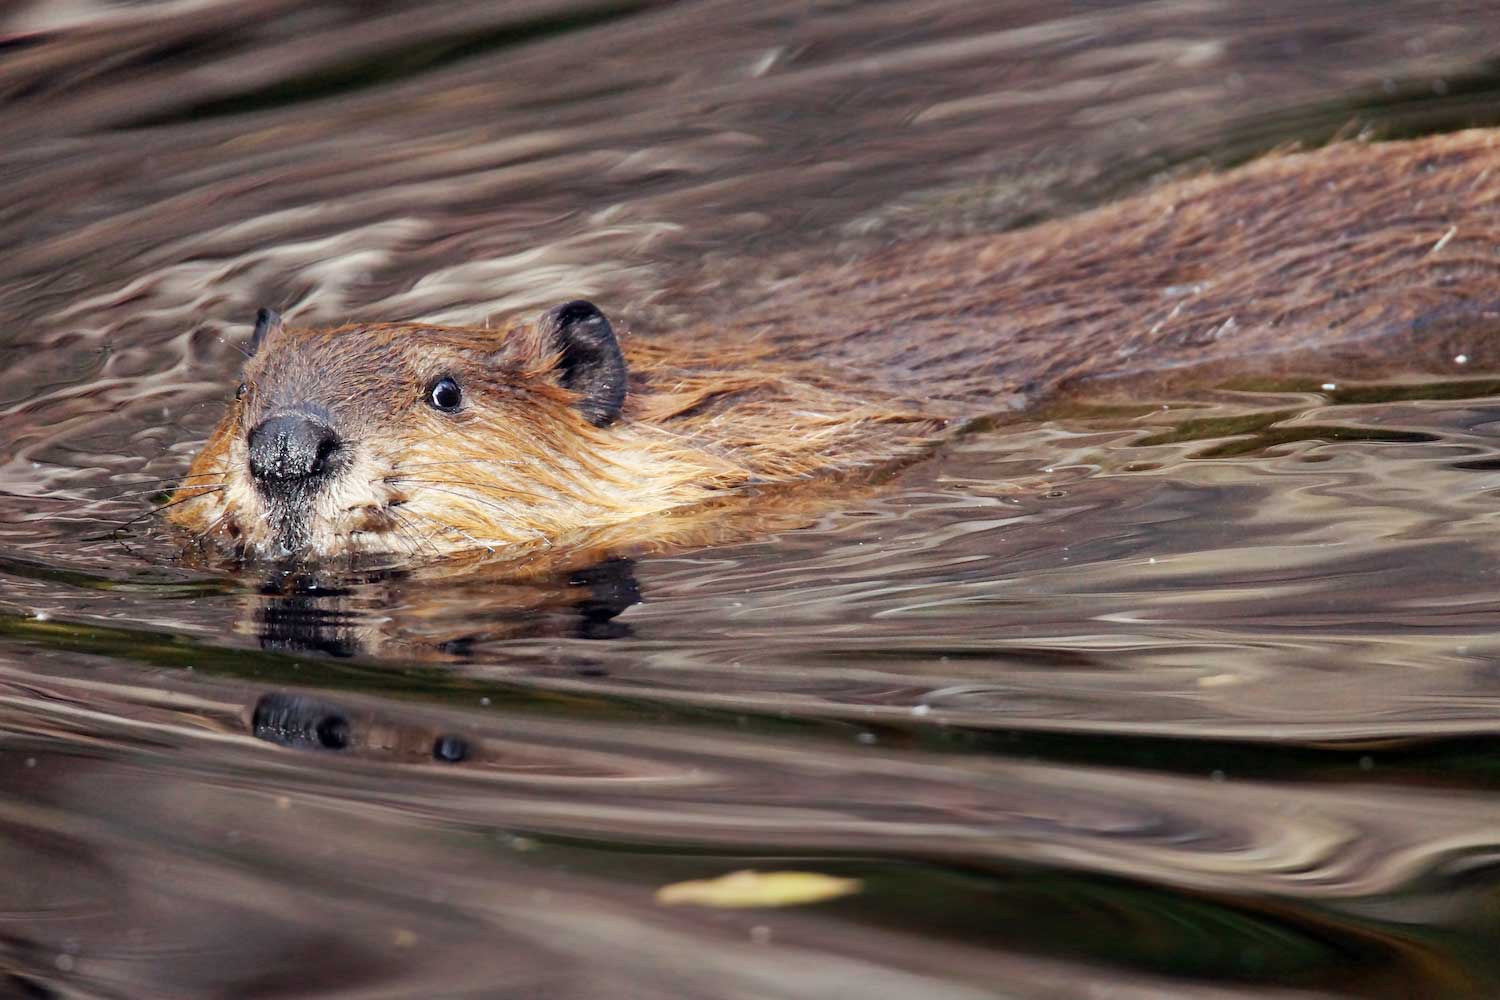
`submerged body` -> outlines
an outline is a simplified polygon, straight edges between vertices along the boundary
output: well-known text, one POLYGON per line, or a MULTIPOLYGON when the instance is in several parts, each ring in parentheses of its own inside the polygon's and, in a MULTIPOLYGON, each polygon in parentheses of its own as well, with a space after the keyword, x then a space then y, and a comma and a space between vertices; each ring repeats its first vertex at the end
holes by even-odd
POLYGON ((755 485, 846 471, 913 453, 965 419, 1028 404, 1082 381, 1198 371, 1263 375, 1296 368, 1345 375, 1450 358, 1455 348, 1480 361, 1500 311, 1500 132, 1477 131, 1407 143, 1351 145, 1264 160, 1225 175, 1178 183, 1085 215, 1013 233, 901 248, 782 283, 768 301, 712 323, 619 348, 606 319, 589 303, 571 303, 500 332, 397 323, 295 331, 267 313, 257 325, 242 391, 197 459, 168 514, 195 535, 252 556, 318 558, 357 552, 425 554, 556 542, 628 526, 755 485))

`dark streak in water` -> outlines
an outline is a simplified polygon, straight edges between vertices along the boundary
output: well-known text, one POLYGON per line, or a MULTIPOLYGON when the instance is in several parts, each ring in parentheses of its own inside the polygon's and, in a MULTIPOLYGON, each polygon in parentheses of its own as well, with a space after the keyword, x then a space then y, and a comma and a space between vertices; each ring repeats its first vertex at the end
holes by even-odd
POLYGON ((310 73, 289 78, 255 90, 189 104, 184 107, 121 123, 120 130, 144 129, 235 115, 255 113, 393 84, 424 74, 444 69, 471 58, 524 45, 545 38, 569 35, 638 14, 654 7, 653 2, 607 4, 523 20, 489 30, 420 40, 350 61, 325 65, 310 73))

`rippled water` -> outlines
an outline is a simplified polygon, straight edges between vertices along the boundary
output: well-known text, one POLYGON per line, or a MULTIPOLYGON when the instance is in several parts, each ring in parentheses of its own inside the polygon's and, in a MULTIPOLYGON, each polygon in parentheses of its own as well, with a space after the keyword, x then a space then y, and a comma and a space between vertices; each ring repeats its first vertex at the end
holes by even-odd
POLYGON ((986 997, 991 996, 1485 996, 1500 989, 1497 613, 1494 526, 1500 514, 1500 384, 1479 373, 1362 384, 1314 371, 1307 382, 1211 388, 1125 407, 1080 400, 964 436, 928 460, 840 490, 818 513, 756 525, 725 545, 529 571, 463 568, 329 578, 188 567, 147 517, 159 478, 179 473, 223 407, 249 316, 267 303, 308 324, 354 317, 479 323, 582 293, 608 303, 642 336, 727 302, 775 296, 777 273, 904 240, 1008 228, 1097 204, 1163 176, 1364 129, 1392 137, 1494 122, 1493 8, 1476 3, 1363 4, 1100 3, 311 5, 287 2, 79 3, 13 8, 0 25, 0 237, 0 872, 0 992, 22 996, 986 997), (858 893, 802 907, 723 909, 659 904, 659 887, 749 869, 858 878, 858 893))

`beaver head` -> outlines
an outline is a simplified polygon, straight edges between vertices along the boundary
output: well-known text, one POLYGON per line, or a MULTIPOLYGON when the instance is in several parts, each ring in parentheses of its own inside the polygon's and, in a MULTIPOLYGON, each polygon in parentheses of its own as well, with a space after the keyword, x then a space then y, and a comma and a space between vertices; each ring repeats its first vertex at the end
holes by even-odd
POLYGON ((171 513, 176 522, 252 557, 309 558, 363 551, 422 553, 550 539, 582 524, 611 523, 690 500, 702 464, 682 469, 662 447, 619 421, 627 390, 626 364, 610 324, 594 305, 576 300, 546 312, 539 320, 501 332, 407 324, 382 324, 310 331, 288 327, 270 310, 259 311, 236 401, 196 461, 171 513))

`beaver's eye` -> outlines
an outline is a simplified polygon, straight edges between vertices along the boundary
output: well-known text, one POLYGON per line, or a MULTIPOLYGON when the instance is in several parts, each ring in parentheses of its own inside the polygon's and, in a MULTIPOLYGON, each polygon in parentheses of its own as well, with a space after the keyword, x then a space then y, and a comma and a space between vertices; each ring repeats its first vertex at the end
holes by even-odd
POLYGON ((235 393, 235 398, 238 400, 244 397, 248 390, 248 385, 242 382, 238 386, 235 393))
POLYGON ((443 377, 432 384, 428 394, 428 401, 434 408, 447 412, 453 412, 458 409, 462 401, 462 390, 456 381, 450 377, 443 377))

